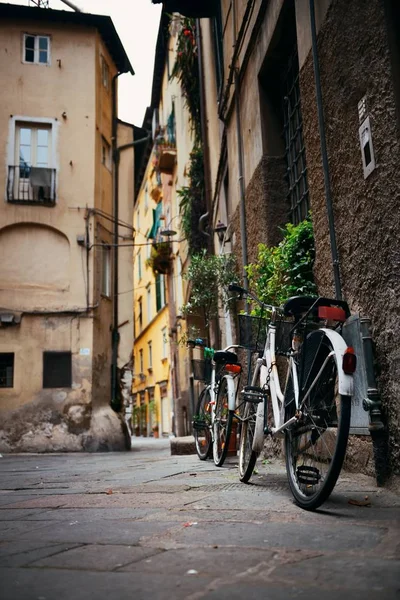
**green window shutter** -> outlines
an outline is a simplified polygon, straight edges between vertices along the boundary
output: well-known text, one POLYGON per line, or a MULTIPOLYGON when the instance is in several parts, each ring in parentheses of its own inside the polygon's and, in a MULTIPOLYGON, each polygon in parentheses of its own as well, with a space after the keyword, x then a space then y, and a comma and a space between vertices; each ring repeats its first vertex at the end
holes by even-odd
POLYGON ((161 290, 162 280, 160 275, 156 275, 156 305, 157 313, 162 307, 162 301, 161 290))

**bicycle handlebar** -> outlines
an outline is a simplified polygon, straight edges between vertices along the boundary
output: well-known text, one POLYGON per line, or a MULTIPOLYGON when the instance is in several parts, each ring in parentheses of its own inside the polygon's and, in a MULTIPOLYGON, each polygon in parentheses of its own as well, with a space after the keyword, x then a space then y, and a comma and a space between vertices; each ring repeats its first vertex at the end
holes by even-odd
POLYGON ((262 307, 262 308, 274 311, 278 311, 279 309, 278 307, 271 305, 269 305, 263 302, 254 294, 249 290, 247 290, 244 288, 235 283, 231 283, 233 284, 229 284, 228 289, 229 291, 233 291, 238 293, 244 296, 250 297, 252 299, 262 307))

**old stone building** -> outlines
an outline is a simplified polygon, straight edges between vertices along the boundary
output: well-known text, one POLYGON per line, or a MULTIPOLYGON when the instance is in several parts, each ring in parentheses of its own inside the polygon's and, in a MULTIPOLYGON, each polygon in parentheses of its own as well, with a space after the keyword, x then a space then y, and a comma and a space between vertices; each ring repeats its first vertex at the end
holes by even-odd
MULTIPOLYGON (((218 3, 185 3, 178 0, 166 0, 165 7, 196 18, 201 31, 200 53, 203 75, 202 119, 206 124, 206 175, 208 186, 209 231, 215 230, 218 220, 228 227, 222 245, 214 244, 221 252, 234 251, 241 266, 256 261, 258 244, 262 242, 271 246, 280 241, 280 227, 288 222, 298 223, 312 210, 316 248, 315 277, 320 295, 342 294, 353 312, 371 320, 376 359, 375 367, 383 408, 382 448, 389 438, 389 458, 393 473, 398 471, 400 452, 399 414, 400 370, 397 339, 399 330, 399 199, 399 85, 399 6, 395 0, 352 1, 338 0, 223 0, 218 3)), ((359 405, 359 416, 363 424, 350 442, 350 458, 354 468, 373 472, 372 446, 368 431, 368 415, 359 405)))
POLYGON ((110 406, 110 400, 116 406, 120 403, 119 381, 124 364, 129 366, 132 349, 132 245, 133 151, 134 127, 117 119, 117 76, 134 72, 110 18, 82 13, 0 4, 0 19, 2 99, 0 113, 0 186, 3 191, 0 222, 0 451, 51 451, 117 449, 124 447, 124 438, 120 420, 110 406), (128 146, 123 152, 116 147, 128 146))

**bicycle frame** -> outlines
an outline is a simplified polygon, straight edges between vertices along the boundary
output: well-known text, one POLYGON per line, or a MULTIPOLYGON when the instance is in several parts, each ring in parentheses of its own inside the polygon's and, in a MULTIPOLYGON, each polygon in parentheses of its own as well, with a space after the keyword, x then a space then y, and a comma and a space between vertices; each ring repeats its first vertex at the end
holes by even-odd
MULTIPOLYGON (((209 386, 211 402, 211 431, 212 439, 214 439, 213 425, 215 420, 215 405, 219 387, 219 383, 216 382, 216 378, 217 364, 212 360, 211 380, 209 386)), ((236 407, 237 388, 234 382, 235 376, 228 372, 223 375, 227 381, 228 393, 228 409, 234 411, 236 407)), ((231 345, 223 349, 224 352, 239 348, 239 345, 231 345)))
MULTIPOLYGON (((269 432, 274 436, 285 431, 289 426, 297 420, 297 415, 284 422, 284 395, 281 388, 276 362, 275 348, 276 330, 276 311, 273 311, 271 321, 267 328, 267 334, 263 357, 257 359, 256 365, 252 379, 252 385, 256 386, 259 380, 262 387, 268 386, 271 399, 274 425, 269 432)), ((345 395, 353 396, 353 377, 344 373, 341 367, 343 356, 348 346, 339 333, 331 329, 321 328, 316 331, 323 331, 332 343, 333 350, 326 359, 320 370, 324 369, 325 365, 332 355, 336 355, 339 383, 338 393, 345 395)), ((287 378, 291 374, 293 383, 296 412, 301 411, 302 406, 313 388, 315 382, 318 378, 319 372, 311 384, 306 395, 300 400, 299 380, 295 358, 296 354, 294 350, 288 357, 287 378)), ((261 452, 264 443, 265 431, 265 415, 267 398, 257 406, 257 415, 252 449, 256 452, 261 452)))

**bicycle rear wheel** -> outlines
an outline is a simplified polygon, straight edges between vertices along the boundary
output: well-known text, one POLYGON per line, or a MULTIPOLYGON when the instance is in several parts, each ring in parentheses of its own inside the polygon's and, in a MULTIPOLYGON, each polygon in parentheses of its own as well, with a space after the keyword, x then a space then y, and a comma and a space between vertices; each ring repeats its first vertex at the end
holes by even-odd
MULTIPOLYGON (((335 353, 331 353, 333 349, 330 341, 324 333, 317 331, 308 336, 305 348, 303 378, 303 394, 304 402, 300 408, 303 416, 285 432, 286 466, 290 488, 297 503, 304 509, 313 510, 319 507, 330 495, 339 476, 345 456, 350 424, 351 397, 338 394, 338 367, 335 353)), ((285 414, 287 420, 296 414, 291 374, 285 392, 285 414)))
POLYGON ((246 483, 249 481, 252 474, 259 454, 252 450, 256 420, 257 410, 257 404, 253 402, 246 402, 244 409, 241 426, 241 431, 239 449, 239 475, 240 481, 246 483))
POLYGON ((213 446, 213 453, 215 465, 221 467, 224 463, 228 452, 230 439, 232 430, 232 425, 235 411, 229 410, 228 381, 224 376, 221 380, 219 387, 215 406, 215 410, 213 430, 214 435, 213 446))
POLYGON ((200 460, 206 460, 211 454, 211 447, 212 439, 210 425, 211 421, 210 392, 207 386, 201 393, 199 397, 193 421, 193 433, 195 441, 196 452, 200 460))

